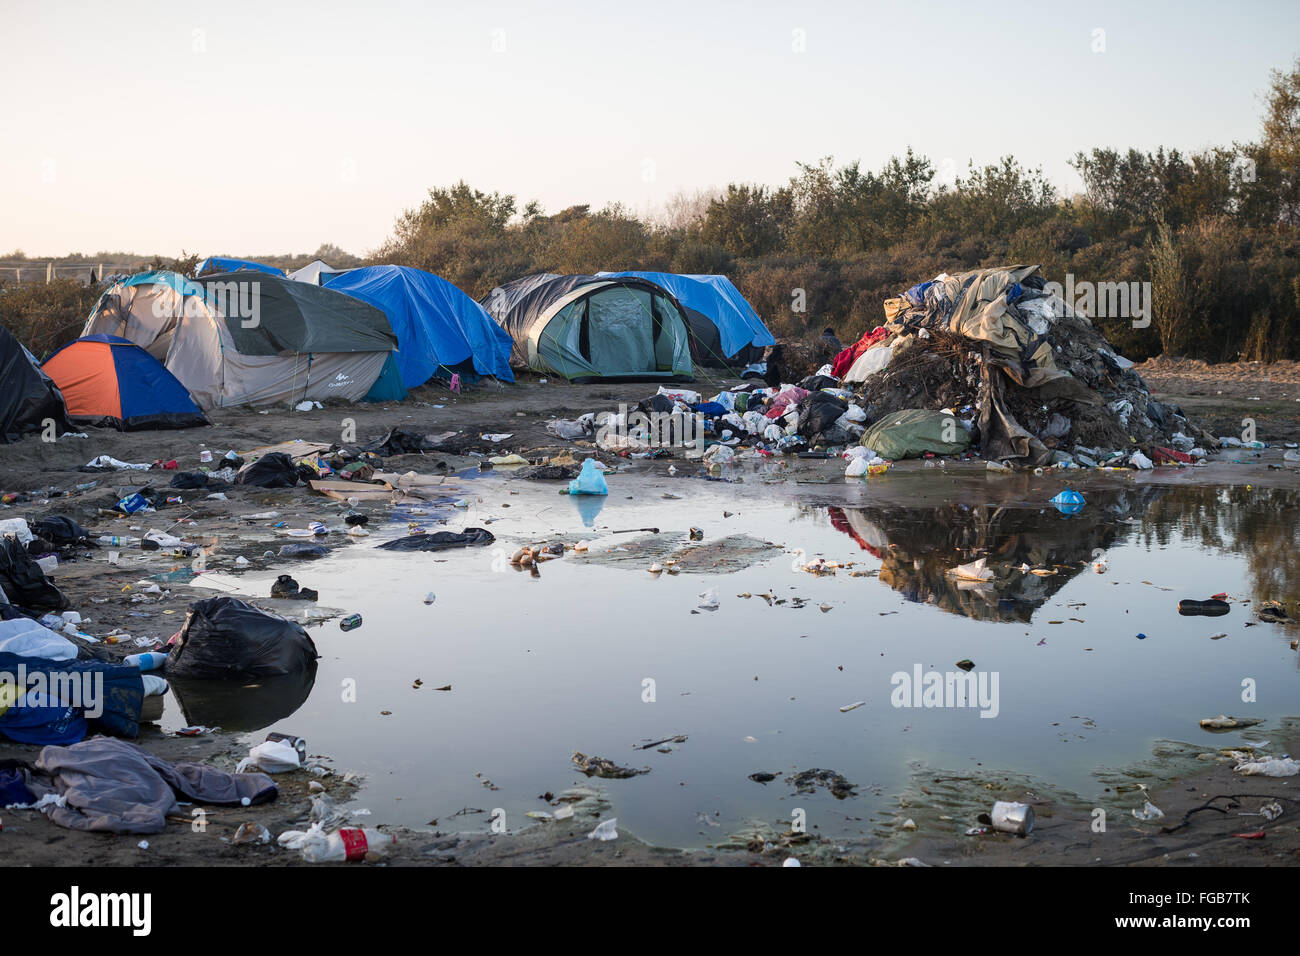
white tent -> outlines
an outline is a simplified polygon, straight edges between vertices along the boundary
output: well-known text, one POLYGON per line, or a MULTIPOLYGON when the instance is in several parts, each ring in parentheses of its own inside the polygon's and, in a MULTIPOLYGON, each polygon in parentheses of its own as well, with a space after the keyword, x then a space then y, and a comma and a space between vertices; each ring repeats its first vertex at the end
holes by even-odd
POLYGON ((318 285, 322 285, 322 277, 344 271, 335 269, 321 259, 317 258, 301 268, 290 273, 288 277, 293 280, 318 285))

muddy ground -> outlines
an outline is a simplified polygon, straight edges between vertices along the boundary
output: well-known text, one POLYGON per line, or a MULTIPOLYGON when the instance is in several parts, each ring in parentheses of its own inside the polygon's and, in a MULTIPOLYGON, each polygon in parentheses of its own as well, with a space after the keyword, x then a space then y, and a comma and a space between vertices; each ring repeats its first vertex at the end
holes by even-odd
MULTIPOLYGON (((427 831, 400 830, 387 863, 402 865, 779 865, 790 855, 818 864, 895 864, 912 858, 929 865, 1037 864, 1090 865, 1294 864, 1300 860, 1300 803, 1291 802, 1296 780, 1239 777, 1215 758, 1215 739, 1207 733, 1183 755, 1188 760, 1176 783, 1151 776, 1151 799, 1167 816, 1154 824, 1113 818, 1105 834, 1093 832, 1091 808, 1039 781, 931 775, 899 798, 898 821, 916 820, 916 831, 901 829, 852 844, 772 831, 732 835, 709 850, 686 851, 648 846, 624 830, 615 842, 586 840, 587 831, 612 812, 598 788, 580 788, 555 794, 552 806, 574 805, 574 818, 497 836, 481 833, 482 821, 440 820, 427 831), (991 802, 991 797, 1035 803, 1039 824, 1031 838, 961 835, 969 821, 949 810, 991 802), (1176 834, 1158 831, 1216 794, 1246 794, 1228 814, 1203 810, 1176 834), (1280 798, 1287 812, 1275 822, 1235 815, 1280 798), (1262 840, 1236 839, 1233 832, 1265 830, 1262 840)), ((285 542, 239 517, 275 509, 294 528, 347 507, 301 488, 271 491, 233 486, 226 501, 207 501, 202 492, 177 492, 184 502, 143 519, 101 516, 123 489, 148 482, 164 488, 172 472, 86 474, 78 468, 100 454, 136 463, 176 458, 184 471, 198 468, 200 450, 241 452, 295 438, 325 442, 378 438, 393 426, 431 434, 449 431, 512 434, 490 447, 535 458, 571 446, 546 433, 548 420, 634 404, 655 389, 643 384, 577 386, 533 379, 511 387, 482 386, 460 397, 430 386, 399 405, 329 407, 311 412, 226 410, 213 412, 210 429, 125 434, 91 429, 88 437, 0 446, 0 492, 65 491, 94 480, 95 488, 0 509, 0 517, 64 513, 98 534, 133 534, 156 527, 193 541, 217 541, 209 569, 231 573, 242 556, 248 570, 295 569, 264 553, 285 542)), ((342 803, 365 781, 344 780, 348 767, 335 767, 326 775, 301 771, 278 775, 279 800, 256 808, 211 808, 202 827, 180 818, 141 849, 139 837, 82 833, 58 828, 33 811, 4 811, 0 840, 10 865, 303 865, 298 855, 269 846, 231 844, 238 824, 254 820, 275 833, 305 827, 313 782, 342 803)), ((1293 368, 1264 371, 1155 362, 1140 369, 1160 400, 1176 402, 1216 434, 1239 434, 1241 417, 1254 417, 1262 441, 1298 440, 1300 426, 1300 372, 1293 368)), ((123 548, 123 562, 112 568, 101 553, 61 566, 55 580, 99 635, 116 626, 161 643, 179 629, 195 591, 181 585, 156 598, 141 593, 142 578, 188 567, 189 561, 123 548)), ((1295 484, 1295 470, 1266 467, 1282 454, 1275 448, 1262 454, 1236 452, 1203 469, 1162 469, 1147 475, 1096 475, 1094 481, 1295 484)), ((177 738, 147 724, 138 743, 170 761, 198 761, 231 770, 246 751, 233 733, 177 738)), ((440 475, 454 494, 457 471, 476 466, 480 458, 430 454, 390 458, 389 471, 440 475)), ((790 460, 782 494, 808 494, 812 485, 842 481, 840 462, 790 460)), ((905 503, 942 500, 953 488, 914 462, 895 467, 917 471, 905 503)), ((258 602, 288 616, 332 612, 300 603, 258 602)), ((1274 735, 1272 753, 1300 746, 1300 729, 1293 725, 1274 735)), ((39 748, 0 742, 0 758, 34 759, 39 748)), ((1024 495, 1036 479, 1020 474, 1004 484, 1006 495, 1024 495)), ((665 468, 665 462, 619 462, 631 474, 665 468)), ((310 741, 313 755, 329 768, 328 742, 310 741)), ((362 504, 378 521, 387 508, 362 504)), ((137 645, 118 645, 112 653, 134 653, 137 645)), ((983 463, 964 466, 974 481, 983 463)))

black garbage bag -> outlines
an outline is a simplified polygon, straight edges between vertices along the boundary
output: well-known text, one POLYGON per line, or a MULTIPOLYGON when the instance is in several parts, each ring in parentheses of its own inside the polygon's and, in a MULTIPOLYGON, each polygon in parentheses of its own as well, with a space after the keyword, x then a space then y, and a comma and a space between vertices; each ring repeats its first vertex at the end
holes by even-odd
POLYGON ((670 413, 676 408, 676 403, 669 397, 660 394, 656 394, 638 403, 637 410, 645 414, 661 414, 670 413))
POLYGON ((68 517, 56 514, 48 514, 39 519, 30 526, 34 534, 52 543, 57 547, 65 547, 71 545, 85 544, 90 539, 90 532, 68 517))
POLYGON ((839 386, 839 381, 833 377, 821 375, 809 375, 796 384, 798 387, 810 392, 815 392, 825 388, 834 388, 839 386))
POLYGON ((801 400, 797 406, 799 413, 797 433, 803 437, 812 438, 829 429, 841 415, 847 411, 847 402, 825 392, 814 392, 801 400))
POLYGON ((44 572, 15 537, 4 537, 0 542, 0 587, 11 602, 17 606, 36 611, 60 612, 68 608, 69 602, 65 595, 47 578, 44 572))
POLYGON ((457 547, 489 545, 495 541, 495 537, 485 529, 477 528, 468 528, 459 533, 445 531, 430 533, 418 533, 395 539, 377 546, 381 549, 399 551, 435 551, 457 547))
POLYGON ((426 435, 397 428, 393 428, 383 437, 362 446, 360 450, 386 457, 404 454, 419 453, 425 449, 426 435))
POLYGON ((271 452, 242 468, 238 473, 236 479, 236 483, 265 488, 284 488, 297 486, 299 478, 298 469, 291 457, 283 452, 271 452))
POLYGON ((195 679, 221 679, 240 680, 297 674, 307 669, 319 656, 313 642, 301 625, 267 613, 229 596, 221 596, 198 602, 191 606, 177 643, 170 652, 166 667, 166 675, 195 679))
POLYGON ((330 549, 322 546, 298 542, 282 545, 278 552, 280 557, 314 560, 325 556, 329 553, 330 549))
POLYGON ((189 471, 187 472, 179 472, 170 480, 170 487, 182 490, 196 490, 200 489, 217 490, 227 487, 227 483, 219 479, 215 479, 201 471, 189 471))

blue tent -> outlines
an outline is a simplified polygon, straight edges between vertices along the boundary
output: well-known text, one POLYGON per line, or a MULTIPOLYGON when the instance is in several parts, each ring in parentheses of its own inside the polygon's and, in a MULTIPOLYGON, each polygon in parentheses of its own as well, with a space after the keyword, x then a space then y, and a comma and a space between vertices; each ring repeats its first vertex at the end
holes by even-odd
POLYGON ((195 275, 199 279, 206 275, 234 272, 242 270, 256 271, 283 277, 287 274, 282 269, 254 261, 222 257, 208 257, 196 266, 195 275))
POLYGON ((418 387, 436 375, 447 376, 465 362, 477 373, 513 382, 509 361, 513 340, 478 303, 446 280, 417 268, 383 265, 356 269, 323 277, 323 287, 363 300, 384 312, 400 344, 395 357, 402 384, 408 389, 418 387))
POLYGON ((109 335, 97 334, 75 340, 57 351, 44 363, 43 370, 61 389, 69 416, 94 424, 115 427, 125 431, 166 428, 185 428, 208 424, 206 418, 185 387, 149 352, 126 339, 109 335))
POLYGON ((700 364, 719 365, 721 358, 733 358, 747 348, 760 349, 775 344, 775 339, 755 310, 728 278, 721 275, 689 275, 642 271, 601 272, 600 277, 638 277, 657 284, 671 293, 686 311, 690 323, 693 341, 692 357, 700 364))

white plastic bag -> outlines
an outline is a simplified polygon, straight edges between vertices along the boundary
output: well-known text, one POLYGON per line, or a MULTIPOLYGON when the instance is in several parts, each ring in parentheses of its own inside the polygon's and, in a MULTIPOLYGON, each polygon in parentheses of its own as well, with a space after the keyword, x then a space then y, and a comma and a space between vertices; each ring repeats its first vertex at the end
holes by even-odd
POLYGON ((259 770, 266 773, 278 773, 299 769, 301 765, 298 752, 293 746, 283 741, 264 741, 251 749, 248 756, 239 763, 236 769, 236 773, 242 773, 249 769, 259 770))

